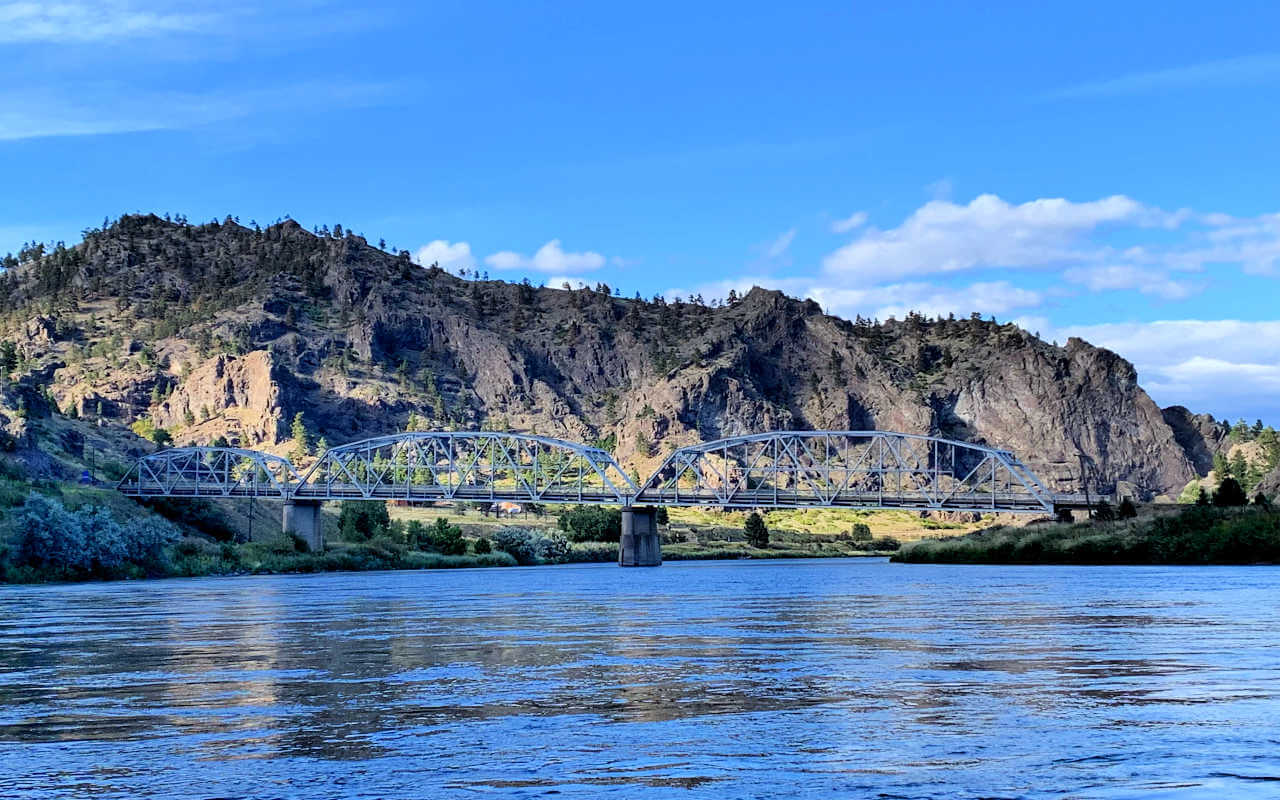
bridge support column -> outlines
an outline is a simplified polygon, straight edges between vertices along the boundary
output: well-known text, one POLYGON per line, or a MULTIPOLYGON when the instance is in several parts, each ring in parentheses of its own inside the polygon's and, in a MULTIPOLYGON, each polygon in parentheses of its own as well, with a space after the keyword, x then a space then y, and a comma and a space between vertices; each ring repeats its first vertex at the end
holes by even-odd
POLYGON ((662 564, 661 551, 661 539, 657 529, 656 512, 654 508, 622 508, 621 516, 622 530, 619 546, 619 566, 658 566, 662 564))
POLYGON ((283 505, 282 527, 286 534, 291 533, 296 535, 306 542, 311 552, 322 552, 324 548, 321 507, 321 501, 286 499, 283 505))

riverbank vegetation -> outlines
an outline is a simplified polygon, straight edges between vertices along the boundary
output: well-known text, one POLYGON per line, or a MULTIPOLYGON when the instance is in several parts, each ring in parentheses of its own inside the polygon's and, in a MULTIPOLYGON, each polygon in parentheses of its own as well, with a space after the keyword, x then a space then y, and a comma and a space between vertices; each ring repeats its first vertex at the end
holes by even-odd
POLYGON ((1112 518, 1069 524, 1037 524, 1019 528, 999 526, 960 537, 921 540, 907 545, 891 558, 904 563, 1062 564, 1235 564, 1280 563, 1280 514, 1265 501, 1248 506, 1216 505, 1206 501, 1179 510, 1126 520, 1112 518))

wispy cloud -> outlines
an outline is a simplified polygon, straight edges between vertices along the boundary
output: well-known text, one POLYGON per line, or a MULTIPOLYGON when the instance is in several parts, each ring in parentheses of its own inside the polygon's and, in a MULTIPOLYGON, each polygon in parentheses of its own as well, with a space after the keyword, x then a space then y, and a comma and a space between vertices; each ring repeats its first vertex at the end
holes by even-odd
POLYGON ((219 89, 202 92, 151 90, 114 84, 99 83, 80 86, 73 92, 68 89, 18 89, 0 92, 0 141, 59 136, 80 136, 181 129, 241 118, 260 112, 303 111, 314 109, 321 99, 327 109, 361 107, 381 103, 391 96, 391 86, 378 84, 307 83, 247 90, 219 89))
POLYGON ((1049 93, 1049 99, 1125 96, 1170 90, 1243 86, 1280 81, 1280 54, 1261 54, 1215 61, 1194 65, 1130 74, 1107 80, 1084 83, 1049 93))
POLYGON ((766 259, 777 259, 783 256, 787 252, 795 237, 797 232, 796 228, 791 228, 771 241, 766 244, 764 248, 764 255, 766 259))
POLYGON ((866 224, 869 215, 864 211, 858 211, 843 219, 834 221, 831 225, 832 232, 837 233, 846 233, 861 227, 866 224))
POLYGON ((1200 287, 1195 282, 1175 280, 1167 271, 1130 265, 1105 265, 1104 266, 1076 267, 1065 270, 1062 277, 1069 282, 1082 285, 1093 291, 1133 290, 1171 300, 1185 299, 1195 293, 1200 287))
POLYGON ((215 14, 193 8, 174 10, 171 5, 165 9, 146 8, 136 3, 102 0, 90 3, 65 0, 61 2, 0 2, 0 43, 24 43, 47 42, 60 44, 113 41, 140 37, 199 31, 208 27, 219 17, 215 14))

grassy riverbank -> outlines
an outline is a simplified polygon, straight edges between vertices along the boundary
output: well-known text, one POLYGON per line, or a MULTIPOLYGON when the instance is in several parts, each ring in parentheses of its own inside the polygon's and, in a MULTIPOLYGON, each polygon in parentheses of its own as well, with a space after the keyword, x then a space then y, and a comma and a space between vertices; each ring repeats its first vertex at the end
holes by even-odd
POLYGON ((1040 524, 1017 528, 999 526, 958 537, 926 539, 905 545, 892 559, 903 563, 1063 564, 1235 564, 1280 563, 1280 513, 1264 507, 1219 508, 1210 506, 1191 506, 1137 520, 1067 524, 1040 524))

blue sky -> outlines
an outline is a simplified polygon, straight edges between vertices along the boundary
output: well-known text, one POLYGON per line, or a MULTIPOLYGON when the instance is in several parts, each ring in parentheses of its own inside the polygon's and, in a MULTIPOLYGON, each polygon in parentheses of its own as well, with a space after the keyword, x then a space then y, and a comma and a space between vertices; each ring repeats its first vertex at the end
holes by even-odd
POLYGON ((993 3, 961 10, 953 3, 833 4, 653 3, 631 8, 599 3, 384 3, 4 2, 0 4, 0 253, 30 239, 71 241, 104 217, 132 211, 180 212, 195 220, 232 215, 265 223, 289 214, 307 226, 337 223, 453 269, 477 267, 496 278, 610 283, 626 292, 719 295, 757 283, 817 299, 832 313, 884 317, 911 309, 1013 318, 1052 340, 1078 334, 1134 360, 1142 383, 1161 404, 1280 422, 1280 157, 1280 7, 1272 3, 993 3))

